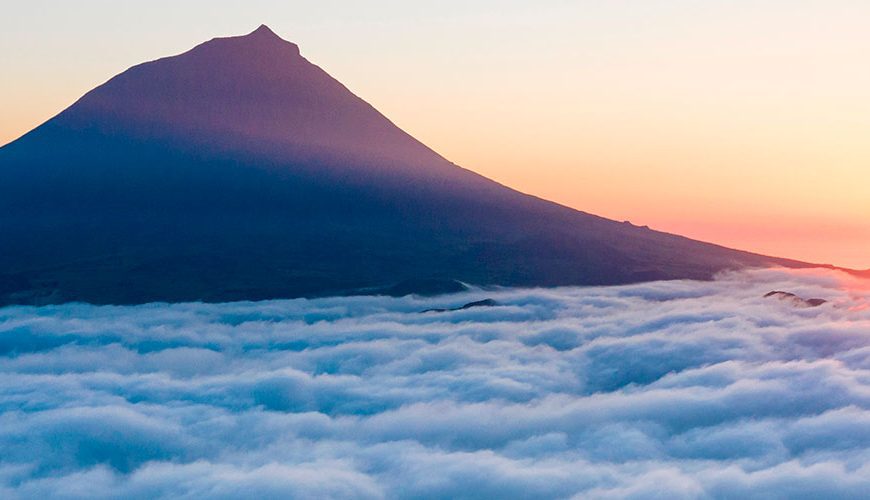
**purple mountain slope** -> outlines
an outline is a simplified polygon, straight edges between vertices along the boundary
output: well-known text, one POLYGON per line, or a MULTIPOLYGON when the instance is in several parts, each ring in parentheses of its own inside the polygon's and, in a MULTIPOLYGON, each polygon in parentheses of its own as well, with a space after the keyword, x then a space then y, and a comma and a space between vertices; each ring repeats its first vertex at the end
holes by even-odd
POLYGON ((707 278, 724 269, 773 265, 802 267, 808 264, 742 252, 597 217, 517 192, 451 163, 403 131, 299 53, 298 48, 262 26, 247 36, 213 39, 185 53, 135 66, 90 92, 56 117, 0 150, 0 303, 39 303, 78 300, 102 303, 255 299, 379 291, 399 293, 450 290, 457 281, 486 285, 562 285, 613 284, 672 278, 707 278))
POLYGON ((265 150, 273 157, 297 160, 307 160, 327 157, 339 163, 356 165, 362 162, 372 166, 401 163, 404 168, 431 169, 446 173, 443 159, 387 120, 373 108, 323 71, 302 57, 297 46, 281 39, 264 25, 247 36, 215 39, 181 55, 134 67, 87 95, 54 120, 54 125, 72 130, 97 130, 103 133, 130 135, 141 139, 167 141, 179 146, 207 147, 256 153, 265 150))

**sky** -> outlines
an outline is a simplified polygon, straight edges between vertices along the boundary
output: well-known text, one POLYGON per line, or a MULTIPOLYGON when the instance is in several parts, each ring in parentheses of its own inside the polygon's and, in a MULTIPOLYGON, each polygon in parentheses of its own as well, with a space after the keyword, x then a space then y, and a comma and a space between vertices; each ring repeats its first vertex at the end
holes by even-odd
POLYGON ((0 20, 0 144, 9 142, 56 114, 90 89, 135 64, 184 51, 212 37, 245 34, 265 22, 280 36, 299 44, 303 53, 410 133, 452 161, 515 188, 592 213, 747 250, 862 269, 870 267, 870 63, 870 3, 863 0, 802 0, 705 1, 676 0, 404 1, 188 1, 8 1, 0 20))
POLYGON ((713 281, 668 281, 616 287, 478 290, 434 298, 344 297, 216 304, 150 304, 138 306, 95 306, 83 304, 0 308, 0 498, 638 498, 865 498, 870 485, 870 293, 867 282, 838 272, 765 270, 724 275, 713 281), (808 309, 762 295, 775 288, 829 301, 808 309), (424 309, 456 307, 485 297, 495 299, 495 306, 440 313, 424 309))

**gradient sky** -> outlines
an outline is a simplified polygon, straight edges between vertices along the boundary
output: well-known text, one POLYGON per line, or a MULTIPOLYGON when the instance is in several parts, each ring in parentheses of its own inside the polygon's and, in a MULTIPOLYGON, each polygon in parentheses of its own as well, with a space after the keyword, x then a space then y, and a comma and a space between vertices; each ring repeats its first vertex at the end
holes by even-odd
POLYGON ((596 214, 748 250, 858 268, 870 268, 870 2, 863 0, 800 1, 572 0, 390 1, 191 1, 5 1, 0 26, 0 144, 7 143, 59 112, 88 90, 136 63, 182 52, 211 37, 248 33, 264 22, 283 37, 299 44, 304 56, 318 64, 413 135, 453 161, 513 187, 596 214))

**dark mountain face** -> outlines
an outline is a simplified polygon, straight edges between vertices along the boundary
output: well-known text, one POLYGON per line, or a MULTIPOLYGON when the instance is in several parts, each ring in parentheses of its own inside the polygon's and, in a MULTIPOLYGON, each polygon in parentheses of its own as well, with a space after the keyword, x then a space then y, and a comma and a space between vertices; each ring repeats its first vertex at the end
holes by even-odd
POLYGON ((264 26, 246 36, 211 40, 183 54, 135 66, 89 93, 53 119, 0 150, 0 303, 43 303, 75 300, 102 303, 161 301, 264 299, 393 289, 397 283, 467 282, 485 285, 569 285, 614 284, 669 278, 708 278, 722 269, 775 264, 797 266, 801 263, 740 252, 593 216, 511 190, 451 163, 413 138, 300 54, 297 46, 281 39, 264 26))

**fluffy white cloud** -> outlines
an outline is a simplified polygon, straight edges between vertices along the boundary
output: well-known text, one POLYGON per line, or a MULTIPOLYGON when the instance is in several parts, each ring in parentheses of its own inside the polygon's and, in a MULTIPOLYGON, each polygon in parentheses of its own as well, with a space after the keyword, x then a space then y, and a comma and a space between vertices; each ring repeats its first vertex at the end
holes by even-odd
POLYGON ((620 287, 473 291, 434 299, 362 297, 221 304, 154 304, 132 307, 78 305, 0 308, 0 497, 279 497, 316 498, 643 497, 679 498, 862 497, 870 488, 870 292, 867 282, 834 272, 769 270, 725 275, 712 282, 660 282, 620 287), (761 296, 774 289, 830 300, 822 307, 802 309, 761 296), (452 307, 489 296, 499 306, 440 313, 419 313, 424 309, 452 307))

